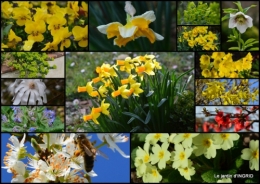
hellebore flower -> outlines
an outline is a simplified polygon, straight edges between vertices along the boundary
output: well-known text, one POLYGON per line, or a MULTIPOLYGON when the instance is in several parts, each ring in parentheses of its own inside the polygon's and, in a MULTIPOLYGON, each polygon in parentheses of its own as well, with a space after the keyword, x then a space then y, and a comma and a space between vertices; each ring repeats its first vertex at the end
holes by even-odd
POLYGON ((251 16, 245 15, 245 14, 241 12, 237 12, 236 14, 230 14, 229 24, 229 28, 232 28, 237 27, 237 28, 240 33, 244 33, 248 27, 252 27, 253 25, 252 21, 254 20, 250 17, 251 16))

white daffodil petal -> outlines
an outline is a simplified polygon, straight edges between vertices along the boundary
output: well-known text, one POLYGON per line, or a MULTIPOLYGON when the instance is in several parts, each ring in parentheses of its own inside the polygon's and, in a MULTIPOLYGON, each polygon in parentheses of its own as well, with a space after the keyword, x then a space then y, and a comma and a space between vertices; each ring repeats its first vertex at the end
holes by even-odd
POLYGON ((165 38, 163 36, 157 33, 152 30, 154 33, 157 41, 158 40, 163 40, 165 38))
POLYGON ((154 12, 155 11, 148 11, 143 14, 139 16, 135 16, 135 18, 140 18, 141 17, 146 19, 150 21, 151 22, 155 21, 156 19, 154 12))
POLYGON ((134 34, 137 28, 137 26, 132 26, 131 28, 127 28, 124 26, 120 26, 119 29, 120 35, 124 38, 132 37, 134 34))

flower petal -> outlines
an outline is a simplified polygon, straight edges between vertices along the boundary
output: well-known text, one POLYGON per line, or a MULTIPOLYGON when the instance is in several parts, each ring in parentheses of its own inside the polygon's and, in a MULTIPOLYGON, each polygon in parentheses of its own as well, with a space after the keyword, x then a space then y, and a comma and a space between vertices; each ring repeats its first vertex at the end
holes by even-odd
POLYGON ((119 26, 119 30, 120 34, 123 38, 128 38, 134 36, 135 32, 139 29, 138 28, 137 26, 133 26, 129 28, 125 26, 119 26))

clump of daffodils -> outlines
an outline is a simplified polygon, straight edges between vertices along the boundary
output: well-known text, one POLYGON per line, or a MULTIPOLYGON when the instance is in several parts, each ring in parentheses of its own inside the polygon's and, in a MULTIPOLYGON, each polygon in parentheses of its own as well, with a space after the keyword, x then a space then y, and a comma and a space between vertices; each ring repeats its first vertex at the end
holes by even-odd
POLYGON ((146 55, 144 56, 138 56, 134 58, 127 57, 123 60, 117 60, 117 64, 112 65, 105 63, 100 66, 96 67, 96 72, 98 76, 90 81, 84 86, 78 86, 78 92, 86 92, 91 97, 95 98, 95 97, 103 99, 100 105, 97 105, 97 107, 93 107, 90 114, 83 116, 83 120, 86 121, 92 120, 94 123, 99 124, 98 119, 102 114, 110 117, 109 108, 111 104, 107 103, 105 97, 109 96, 113 98, 122 98, 130 100, 132 98, 138 98, 144 91, 139 81, 143 81, 144 75, 155 75, 156 71, 161 69, 160 63, 156 61, 155 56, 153 55, 146 55), (121 79, 118 75, 119 71, 123 72, 124 78, 121 79), (119 85, 114 82, 118 79, 119 85), (95 87, 95 85, 100 84, 99 87, 95 87))
MULTIPOLYGON (((196 170, 201 168, 205 163, 209 163, 213 161, 208 162, 205 160, 215 159, 221 151, 217 151, 222 149, 222 154, 226 154, 224 151, 232 149, 234 146, 234 142, 239 140, 239 134, 233 133, 219 133, 215 134, 211 133, 170 133, 172 134, 164 133, 151 133, 146 136, 143 148, 139 146, 136 151, 136 157, 134 158, 134 164, 136 168, 136 173, 138 178, 142 178, 143 182, 161 182, 163 178, 161 172, 165 169, 168 171, 174 170, 171 172, 176 175, 175 169, 185 180, 191 181, 193 176, 196 174, 196 170)), ((258 158, 259 148, 258 141, 250 141, 250 148, 242 150, 243 155, 241 157, 246 160, 250 160, 250 169, 254 169, 258 170, 258 158)), ((215 178, 216 182, 219 178, 215 178)), ((205 166, 209 169, 208 165, 205 166)))
POLYGON ((121 23, 117 22, 113 22, 106 25, 101 25, 96 28, 101 32, 101 33, 106 34, 108 39, 115 37, 114 41, 114 45, 116 45, 120 47, 126 45, 127 43, 140 37, 147 37, 151 43, 153 43, 157 40, 162 40, 165 38, 159 34, 154 32, 149 26, 150 23, 155 21, 156 19, 154 12, 155 11, 148 11, 143 14, 138 16, 133 16, 136 12, 135 8, 132 5, 130 1, 126 1, 125 10, 127 14, 126 25, 122 25, 121 23))

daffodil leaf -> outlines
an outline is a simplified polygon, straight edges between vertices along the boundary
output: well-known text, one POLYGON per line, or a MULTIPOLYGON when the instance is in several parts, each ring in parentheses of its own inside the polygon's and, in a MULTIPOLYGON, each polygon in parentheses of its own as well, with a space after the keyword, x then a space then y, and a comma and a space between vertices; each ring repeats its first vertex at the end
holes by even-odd
POLYGON ((130 132, 136 132, 139 128, 140 130, 140 126, 137 126, 133 128, 130 132))
POLYGON ((136 119, 133 117, 132 118, 131 117, 127 123, 128 124, 129 124, 134 120, 136 119))
POLYGON ((159 103, 157 106, 158 107, 162 106, 167 99, 168 98, 163 98, 159 103))
POLYGON ((154 95, 154 91, 153 90, 149 91, 149 92, 146 96, 146 97, 150 97, 153 93, 154 95))
POLYGON ((151 118, 151 113, 149 109, 149 113, 148 111, 144 124, 148 124, 150 122, 151 118))
POLYGON ((143 123, 145 122, 137 115, 130 112, 122 112, 122 114, 132 117, 135 117, 133 118, 137 119, 143 123))

